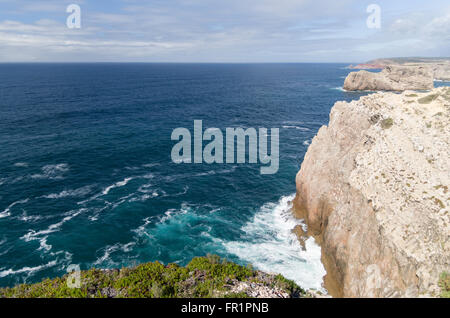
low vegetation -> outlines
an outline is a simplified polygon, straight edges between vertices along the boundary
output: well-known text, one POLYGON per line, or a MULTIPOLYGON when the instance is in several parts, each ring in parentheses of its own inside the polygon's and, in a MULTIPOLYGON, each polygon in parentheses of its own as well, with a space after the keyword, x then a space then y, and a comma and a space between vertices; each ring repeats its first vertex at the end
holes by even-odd
POLYGON ((446 272, 445 272, 441 274, 439 282, 439 285, 441 289, 441 297, 444 298, 450 298, 450 274, 446 272))
POLYGON ((432 94, 428 95, 419 99, 418 102, 421 104, 429 104, 440 96, 439 94, 432 94))
POLYGON ((240 282, 249 282, 282 291, 292 297, 306 297, 306 292, 294 283, 280 275, 271 275, 254 270, 249 266, 245 267, 228 261, 215 255, 195 258, 185 267, 174 264, 164 265, 158 262, 146 263, 134 267, 110 270, 91 269, 81 272, 81 288, 68 288, 67 283, 67 275, 60 278, 48 279, 36 284, 24 284, 11 288, 0 289, 0 298, 136 298, 215 297, 246 297, 250 296, 245 291, 233 292, 231 288, 240 282))
POLYGON ((394 122, 392 118, 386 118, 381 121, 381 127, 384 129, 388 129, 392 127, 394 122))

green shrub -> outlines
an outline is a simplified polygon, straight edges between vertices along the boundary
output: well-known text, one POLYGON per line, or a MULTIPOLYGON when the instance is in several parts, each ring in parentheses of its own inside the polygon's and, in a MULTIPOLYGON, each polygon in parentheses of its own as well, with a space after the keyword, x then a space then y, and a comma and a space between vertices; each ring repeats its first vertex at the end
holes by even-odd
POLYGON ((450 274, 446 273, 448 272, 443 272, 440 277, 439 284, 440 287, 442 292, 441 293, 441 297, 444 298, 450 298, 450 274))
POLYGON ((394 122, 392 118, 386 118, 381 121, 381 127, 384 129, 388 129, 392 127, 394 122))
POLYGON ((429 104, 433 101, 439 97, 439 94, 432 94, 428 95, 424 97, 419 99, 418 102, 421 104, 429 104))
MULTIPOLYGON (((245 293, 229 293, 229 283, 234 281, 257 281, 258 272, 250 266, 241 266, 213 254, 206 257, 195 257, 185 268, 175 264, 164 265, 158 262, 146 263, 134 267, 111 270, 92 269, 81 272, 81 289, 72 289, 67 286, 67 275, 53 279, 46 279, 39 283, 29 285, 25 284, 19 285, 13 288, 0 288, 0 298, 104 298, 108 297, 131 298, 148 298, 155 297, 160 298, 183 297, 248 297, 245 293)), ((303 295, 304 291, 293 282, 286 279, 280 275, 276 276, 265 274, 270 278, 263 283, 267 286, 277 286, 291 295, 303 295)))

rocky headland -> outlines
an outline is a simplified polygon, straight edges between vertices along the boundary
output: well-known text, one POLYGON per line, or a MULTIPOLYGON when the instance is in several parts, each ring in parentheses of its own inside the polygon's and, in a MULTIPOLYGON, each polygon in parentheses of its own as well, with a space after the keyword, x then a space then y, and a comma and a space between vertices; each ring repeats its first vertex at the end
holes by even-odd
POLYGON ((434 79, 440 81, 450 81, 450 58, 421 58, 419 57, 413 58, 385 58, 373 60, 362 64, 354 65, 356 66, 350 65, 349 68, 354 69, 382 69, 388 66, 426 66, 430 68, 433 73, 434 79))
POLYGON ((427 66, 397 66, 391 65, 385 67, 381 72, 375 73, 363 70, 358 72, 351 72, 345 80, 343 89, 349 91, 379 91, 377 90, 390 91, 421 90, 431 90, 434 86, 433 70, 427 66))
POLYGON ((304 219, 307 226, 307 235, 315 237, 321 245, 323 262, 327 270, 326 287, 333 296, 354 297, 435 297, 441 295, 442 277, 449 277, 450 267, 450 159, 450 88, 441 87, 425 93, 407 91, 400 93, 381 92, 362 97, 352 102, 337 102, 331 110, 329 125, 321 128, 309 147, 296 179, 297 193, 294 203, 294 210, 297 217, 304 219))

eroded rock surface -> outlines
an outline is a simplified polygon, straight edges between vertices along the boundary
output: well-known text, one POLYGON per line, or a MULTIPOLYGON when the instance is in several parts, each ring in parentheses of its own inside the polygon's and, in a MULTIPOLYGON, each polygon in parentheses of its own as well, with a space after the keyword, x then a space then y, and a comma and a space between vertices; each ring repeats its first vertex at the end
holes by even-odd
POLYGON ((391 91, 420 90, 428 90, 433 89, 434 85, 433 70, 427 66, 387 66, 380 73, 376 73, 365 71, 353 72, 348 75, 344 83, 344 89, 350 91, 363 91, 367 90, 378 91, 378 90, 391 91))
POLYGON ((363 97, 359 100, 350 102, 337 102, 331 110, 329 126, 322 127, 311 143, 296 179, 297 195, 294 204, 297 217, 304 218, 308 228, 308 234, 316 236, 321 244, 329 283, 338 287, 332 292, 335 296, 358 297, 404 297, 437 296, 439 292, 438 281, 440 273, 450 270, 450 191, 450 88, 440 88, 428 93, 406 92, 399 94, 382 92, 363 97))

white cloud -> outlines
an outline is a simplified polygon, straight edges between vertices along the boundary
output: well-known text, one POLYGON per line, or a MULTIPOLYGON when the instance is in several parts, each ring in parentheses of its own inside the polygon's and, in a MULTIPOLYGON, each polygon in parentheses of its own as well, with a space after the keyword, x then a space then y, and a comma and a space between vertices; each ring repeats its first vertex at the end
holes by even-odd
POLYGON ((56 61, 133 61, 252 62, 275 61, 285 62, 306 61, 337 61, 356 62, 380 56, 438 54, 449 52, 450 15, 438 6, 427 12, 408 7, 409 11, 389 10, 387 2, 383 5, 383 26, 381 30, 367 30, 366 22, 367 15, 364 4, 355 0, 334 1, 298 0, 238 0, 216 1, 194 0, 153 0, 149 2, 130 0, 105 2, 105 9, 99 9, 99 0, 96 7, 90 6, 92 1, 74 1, 82 4, 82 29, 68 29, 65 25, 66 14, 65 6, 73 1, 46 0, 40 1, 22 0, 23 6, 15 5, 13 0, 0 0, 0 4, 7 4, 21 14, 8 16, 0 15, 0 61, 27 60, 56 61))

